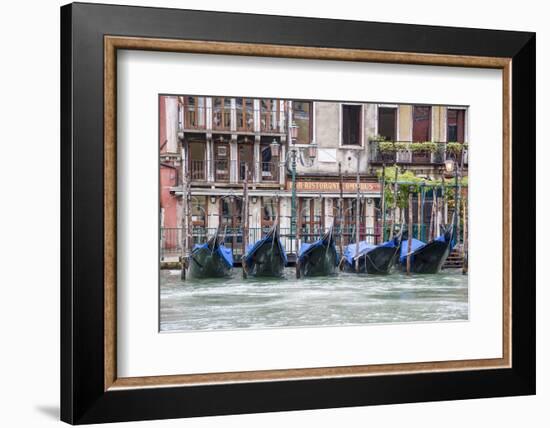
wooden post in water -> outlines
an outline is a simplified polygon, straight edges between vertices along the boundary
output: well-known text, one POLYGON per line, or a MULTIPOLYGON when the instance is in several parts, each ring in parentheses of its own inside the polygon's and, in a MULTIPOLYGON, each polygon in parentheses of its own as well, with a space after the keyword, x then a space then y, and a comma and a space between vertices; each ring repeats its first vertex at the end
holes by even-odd
POLYGON ((419 191, 417 194, 417 239, 421 240, 421 194, 419 191))
POLYGON ((343 254, 343 229, 342 231, 343 217, 343 177, 341 169, 341 164, 339 161, 338 165, 339 179, 339 207, 338 211, 339 211, 338 215, 339 233, 338 232, 339 238, 339 244, 340 256, 344 255, 343 254))
POLYGON ((396 221, 397 199, 397 192, 398 186, 397 182, 398 176, 398 168, 396 162, 394 165, 395 170, 394 183, 394 200, 392 218, 392 224, 391 226, 389 240, 393 238, 396 221))
MULTIPOLYGON (((442 174, 441 181, 442 194, 441 207, 441 217, 443 225, 444 226, 446 226, 448 222, 447 200, 445 183, 443 175, 442 174)), ((437 236, 440 230, 436 230, 434 235, 437 236)))
POLYGON ((182 229, 181 238, 181 266, 180 279, 185 281, 189 256, 188 237, 188 217, 187 213, 189 200, 188 195, 188 183, 186 169, 185 165, 186 165, 185 149, 182 143, 181 152, 181 171, 182 193, 182 208, 181 231, 182 229))
POLYGON ((408 239, 407 250, 406 267, 407 275, 410 275, 410 255, 412 248, 412 232, 413 234, 412 225, 413 219, 412 196, 412 189, 409 189, 408 202, 409 213, 408 218, 408 239))
POLYGON ((427 241, 429 241, 432 239, 434 224, 434 215, 436 215, 437 209, 437 197, 436 193, 435 188, 432 188, 432 203, 430 216, 430 220, 428 232, 427 241))
MULTIPOLYGON (((359 228, 360 224, 360 158, 358 154, 357 161, 357 166, 356 189, 356 217, 355 222, 356 226, 355 228, 356 252, 355 269, 357 273, 359 270, 359 252, 360 230, 359 228)), ((340 253, 341 258, 344 253, 340 253)))
POLYGON ((381 197, 381 204, 382 226, 382 238, 381 242, 385 242, 385 229, 386 225, 385 206, 385 163, 383 163, 382 170, 381 197))
POLYGON ((244 257, 246 249, 248 242, 248 232, 249 228, 248 226, 249 218, 248 207, 249 209, 248 192, 248 164, 245 163, 244 168, 243 194, 243 217, 242 240, 242 248, 241 263, 243 275, 243 278, 247 279, 247 273, 246 264, 244 261, 244 257))
POLYGON ((463 241, 462 254, 463 264, 462 273, 467 275, 468 271, 468 252, 467 248, 468 244, 467 239, 468 239, 467 230, 468 221, 467 212, 467 208, 466 197, 463 201, 463 241))
POLYGON ((421 241, 425 240, 424 219, 424 215, 425 193, 425 183, 423 182, 420 189, 421 190, 420 207, 419 225, 420 229, 419 238, 417 239, 423 240, 421 241))

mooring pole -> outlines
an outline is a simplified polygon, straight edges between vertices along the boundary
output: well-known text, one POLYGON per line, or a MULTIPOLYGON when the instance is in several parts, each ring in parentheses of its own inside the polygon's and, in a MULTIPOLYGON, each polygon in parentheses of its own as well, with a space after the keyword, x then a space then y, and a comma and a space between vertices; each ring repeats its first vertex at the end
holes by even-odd
POLYGON ((417 194, 417 239, 421 240, 421 193, 420 190, 417 194))
POLYGON ((438 210, 438 204, 439 204, 437 195, 437 191, 435 187, 432 187, 432 203, 430 219, 429 231, 427 239, 427 241, 430 241, 434 236, 434 230, 436 226, 437 218, 436 218, 438 210))
MULTIPOLYGON (((357 161, 357 166, 356 189, 356 217, 355 221, 356 227, 355 235, 356 245, 356 253, 355 268, 358 273, 359 269, 359 252, 360 230, 359 228, 360 224, 360 157, 358 154, 357 161)), ((342 256, 342 253, 339 255, 342 256)))
POLYGON ((188 184, 186 168, 187 163, 187 159, 185 155, 185 147, 182 141, 181 152, 181 171, 182 193, 182 207, 181 230, 182 230, 181 237, 181 247, 182 251, 181 256, 181 267, 180 280, 186 280, 186 271, 189 257, 188 248, 188 226, 187 224, 188 218, 187 214, 189 201, 188 194, 188 184))
POLYGON ((247 273, 246 264, 244 260, 245 255, 248 242, 248 223, 249 215, 248 208, 249 210, 248 191, 248 164, 245 163, 244 173, 243 190, 243 217, 242 244, 241 267, 242 265, 243 278, 247 278, 247 273))
POLYGON ((389 240, 393 239, 395 225, 396 221, 397 199, 397 192, 398 186, 397 182, 398 176, 398 168, 396 162, 394 165, 395 170, 394 183, 394 201, 393 205, 392 222, 390 230, 389 240))
POLYGON ((339 238, 339 244, 340 256, 344 255, 343 254, 343 232, 342 227, 343 217, 342 219, 343 213, 343 177, 341 167, 341 162, 338 163, 339 183, 339 203, 338 212, 339 234, 338 232, 339 238))
POLYGON ((412 189, 409 189, 408 202, 408 212, 409 210, 408 217, 408 237, 407 252, 406 265, 407 275, 410 275, 410 256, 412 248, 412 232, 413 234, 412 225, 413 220, 412 197, 412 189))
MULTIPOLYGON (((442 174, 441 181, 442 191, 441 212, 441 216, 443 224, 445 227, 448 223, 448 215, 447 202, 446 189, 445 180, 442 174)), ((436 230, 436 231, 434 235, 438 236, 437 235, 440 231, 441 230, 436 230)))
POLYGON ((385 205, 385 163, 383 163, 382 170, 381 197, 380 195, 381 201, 381 205, 382 225, 382 242, 385 242, 385 230, 386 226, 385 205))
POLYGON ((468 220, 467 215, 467 205, 466 200, 463 200, 463 239, 462 254, 463 264, 462 273, 467 275, 468 271, 468 252, 467 248, 468 244, 467 242, 468 238, 467 231, 468 220))
POLYGON ((425 184, 424 181, 421 185, 420 190, 421 195, 420 202, 420 213, 419 220, 420 234, 418 239, 424 241, 425 239, 424 217, 424 213, 425 193, 425 184))

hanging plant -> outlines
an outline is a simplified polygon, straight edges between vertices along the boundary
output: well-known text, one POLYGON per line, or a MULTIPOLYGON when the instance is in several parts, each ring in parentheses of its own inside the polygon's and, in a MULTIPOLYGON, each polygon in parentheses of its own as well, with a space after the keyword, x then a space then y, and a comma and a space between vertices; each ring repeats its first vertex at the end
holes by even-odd
POLYGON ((394 153, 398 150, 396 148, 396 144, 393 142, 379 142, 378 147, 380 152, 385 154, 388 153, 394 153))
POLYGON ((467 147, 466 145, 461 143, 455 142, 450 142, 446 144, 446 149, 448 153, 456 154, 460 154, 462 152, 463 148, 467 147))
POLYGON ((420 143, 411 143, 410 146, 410 150, 413 152, 434 153, 437 149, 438 147, 437 143, 431 142, 424 142, 420 143))

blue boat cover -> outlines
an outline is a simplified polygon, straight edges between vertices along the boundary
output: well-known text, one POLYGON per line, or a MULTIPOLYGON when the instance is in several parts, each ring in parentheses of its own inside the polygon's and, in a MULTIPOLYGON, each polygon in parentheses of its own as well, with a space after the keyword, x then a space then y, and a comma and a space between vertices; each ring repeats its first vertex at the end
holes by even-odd
MULTIPOLYGON (((408 240, 403 240, 401 248, 400 259, 400 263, 405 263, 408 251, 408 240)), ((426 243, 417 239, 413 238, 412 237, 411 250, 411 254, 427 245, 426 244, 426 243)), ((437 240, 439 237, 435 239, 437 240)))
MULTIPOLYGON (((434 239, 437 241, 444 242, 446 242, 445 236, 443 235, 441 235, 434 239)), ((451 242, 451 251, 455 246, 456 244, 455 239, 452 239, 451 242)))
MULTIPOLYGON (((252 257, 255 252, 266 242, 272 242, 272 235, 268 235, 252 244, 248 244, 246 248, 246 253, 244 257, 249 268, 252 262, 252 257)), ((279 238, 276 243, 279 247, 280 251, 284 261, 284 265, 286 266, 288 262, 286 252, 279 238)))
MULTIPOLYGON (((411 255, 418 250, 427 245, 427 244, 422 241, 413 238, 412 241, 411 255)), ((406 259, 408 247, 408 240, 404 240, 401 249, 400 260, 401 264, 406 263, 406 259)), ((444 233, 433 240, 436 241, 443 242, 443 243, 447 242, 444 233)), ((455 247, 455 242, 453 239, 451 242, 451 249, 455 247)))
POLYGON ((355 243, 347 245, 344 249, 343 254, 346 262, 351 265, 353 264, 353 259, 357 256, 361 256, 368 253, 376 248, 381 247, 396 248, 395 240, 392 240, 384 242, 378 245, 368 243, 365 241, 359 241, 359 250, 357 253, 357 246, 355 243))
MULTIPOLYGON (((325 240, 321 239, 311 243, 302 243, 299 250, 298 257, 301 262, 303 258, 306 253, 313 250, 314 249, 320 247, 324 247, 324 241, 325 240)), ((335 246, 334 241, 332 241, 331 246, 335 246)))
MULTIPOLYGON (((222 260, 230 267, 232 268, 233 266, 233 257, 231 249, 222 244, 220 245, 219 245, 215 252, 219 255, 222 260)), ((193 252, 197 251, 200 249, 205 249, 210 250, 208 246, 208 242, 203 244, 196 244, 193 249, 193 252)))

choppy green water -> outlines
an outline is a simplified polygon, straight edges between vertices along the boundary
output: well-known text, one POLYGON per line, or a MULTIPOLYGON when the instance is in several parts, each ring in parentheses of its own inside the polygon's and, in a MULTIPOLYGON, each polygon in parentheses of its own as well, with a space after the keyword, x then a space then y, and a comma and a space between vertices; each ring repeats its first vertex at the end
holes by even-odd
POLYGON ((295 279, 293 268, 287 268, 283 279, 243 279, 240 269, 235 269, 232 278, 180 281, 179 271, 161 271, 160 322, 160 331, 177 331, 316 326, 357 325, 369 323, 420 322, 468 319, 468 292, 467 277, 458 271, 446 272, 435 275, 413 275, 409 277, 398 272, 387 276, 358 275, 341 273, 331 277, 295 279))

